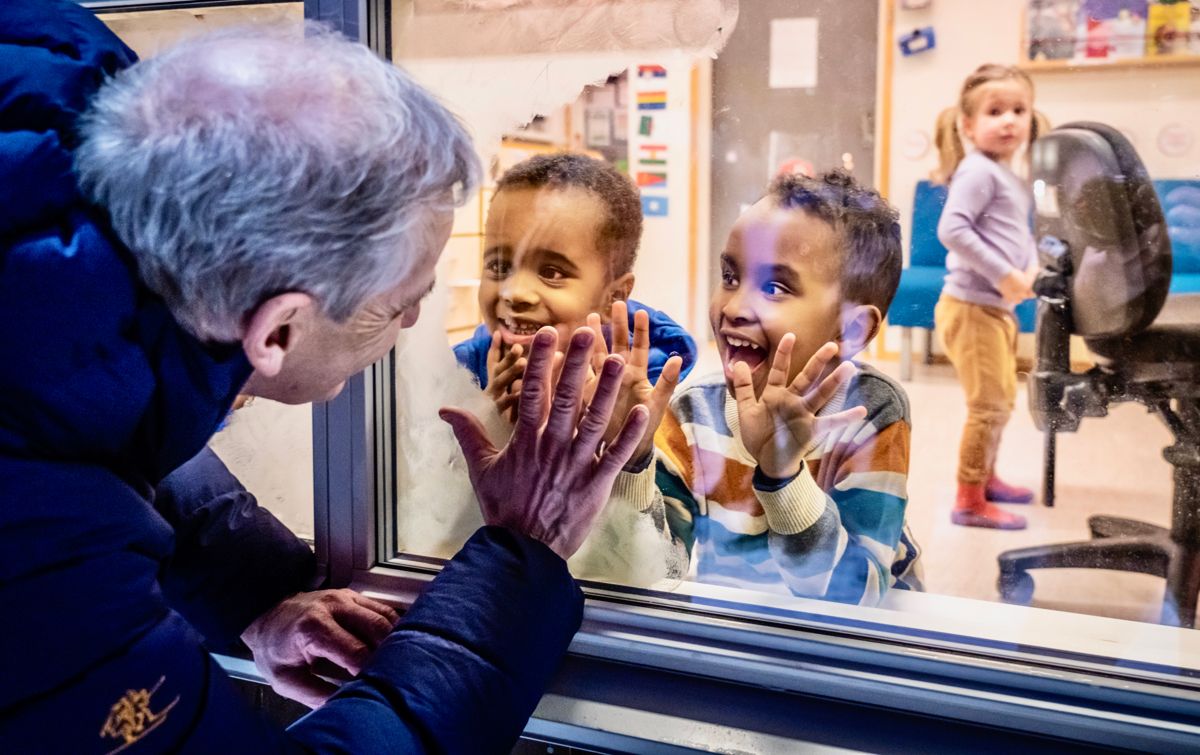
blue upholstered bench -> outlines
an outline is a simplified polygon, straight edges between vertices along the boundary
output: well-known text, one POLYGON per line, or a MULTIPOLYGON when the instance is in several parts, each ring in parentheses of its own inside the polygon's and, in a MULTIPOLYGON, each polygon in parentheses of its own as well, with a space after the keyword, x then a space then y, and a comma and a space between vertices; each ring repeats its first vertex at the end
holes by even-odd
MULTIPOLYGON (((912 378, 912 328, 922 328, 929 331, 931 341, 934 324, 934 308, 942 290, 947 250, 937 238, 937 225, 946 201, 946 187, 922 180, 916 185, 910 234, 910 261, 902 275, 898 290, 888 313, 889 324, 902 327, 901 358, 901 376, 905 381, 912 378)), ((1167 218, 1172 243, 1173 271, 1170 293, 1200 293, 1200 180, 1168 179, 1153 182, 1167 218)), ((1036 303, 1031 300, 1019 305, 1017 312, 1021 332, 1032 332, 1035 324, 1036 303)))
POLYGON ((1166 179, 1153 181, 1166 218, 1172 246, 1172 278, 1170 288, 1171 294, 1200 292, 1200 180, 1188 179, 1166 179))

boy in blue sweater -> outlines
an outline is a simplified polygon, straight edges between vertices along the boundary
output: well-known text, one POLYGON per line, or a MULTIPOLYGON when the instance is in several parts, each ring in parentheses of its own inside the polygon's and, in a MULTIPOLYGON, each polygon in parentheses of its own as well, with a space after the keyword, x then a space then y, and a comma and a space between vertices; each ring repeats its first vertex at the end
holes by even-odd
POLYGON ((624 333, 637 332, 637 320, 644 319, 648 335, 647 380, 655 385, 672 355, 681 357, 677 375, 674 366, 666 373, 671 384, 683 379, 693 366, 697 351, 692 336, 665 314, 628 299, 634 286, 633 268, 643 227, 639 193, 628 179, 608 163, 579 154, 561 153, 535 156, 513 167, 500 178, 488 212, 479 302, 484 321, 471 338, 453 347, 458 362, 471 371, 503 412, 512 409, 520 392, 520 381, 530 340, 540 327, 550 325, 558 328, 561 344, 595 312, 604 326, 611 326, 611 312, 623 310, 629 321, 624 333))

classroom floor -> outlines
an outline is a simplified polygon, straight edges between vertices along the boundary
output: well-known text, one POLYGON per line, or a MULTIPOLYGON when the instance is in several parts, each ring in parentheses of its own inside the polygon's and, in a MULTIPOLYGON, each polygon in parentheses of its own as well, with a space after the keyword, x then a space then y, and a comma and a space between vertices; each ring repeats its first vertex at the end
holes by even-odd
MULTIPOLYGON (((913 380, 904 384, 912 406, 913 434, 909 484, 911 528, 924 548, 927 589, 937 593, 998 601, 996 555, 1011 548, 1087 539, 1087 518, 1095 513, 1125 516, 1166 526, 1169 522, 1172 489, 1171 468, 1162 457, 1162 449, 1173 441, 1162 422, 1138 403, 1111 406, 1109 417, 1084 419, 1078 432, 1059 435, 1055 508, 1040 504, 1043 440, 1028 411, 1025 381, 1020 384, 1016 411, 1006 431, 1000 454, 999 472, 1010 481, 1039 490, 1039 499, 1029 506, 1009 506, 1027 516, 1030 527, 1019 532, 959 527, 948 521, 954 498, 954 470, 960 431, 965 417, 964 397, 950 365, 915 365, 913 380)), ((1036 570, 1033 605, 1117 618, 1158 621, 1164 580, 1152 576, 1104 570, 1036 570)), ((881 361, 878 368, 897 377, 899 364, 881 361)))
MULTIPOLYGON (((1027 516, 1030 526, 1021 532, 958 527, 949 521, 955 491, 954 476, 959 438, 966 411, 963 395, 950 365, 925 365, 917 362, 912 380, 902 384, 910 398, 913 422, 908 514, 910 526, 922 549, 927 589, 932 593, 996 601, 997 555, 1006 549, 1086 539, 1088 516, 1101 513, 1131 517, 1166 526, 1169 521, 1171 497, 1171 469, 1161 454, 1172 438, 1159 419, 1137 404, 1115 404, 1106 418, 1085 419, 1077 433, 1059 435, 1056 507, 1048 508, 1039 503, 1009 507, 1027 516)), ((1032 606, 1134 620, 1158 621, 1164 580, 1152 576, 1101 570, 1066 569, 1033 571, 1036 586, 1032 606)), ((1007 429, 1000 455, 999 471, 1008 481, 1041 490, 1043 439, 1028 411, 1024 380, 1020 382, 1017 409, 1007 429)), ((883 360, 874 364, 882 371, 898 379, 899 363, 883 360)), ((715 353, 704 353, 698 370, 717 365, 715 353)))

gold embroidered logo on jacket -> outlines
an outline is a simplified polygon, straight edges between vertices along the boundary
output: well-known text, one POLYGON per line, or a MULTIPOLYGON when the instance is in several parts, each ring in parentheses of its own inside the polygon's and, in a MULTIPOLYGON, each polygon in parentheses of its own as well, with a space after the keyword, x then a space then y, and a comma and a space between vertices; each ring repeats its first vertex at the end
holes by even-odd
POLYGON ((136 743, 161 724, 179 700, 178 696, 170 703, 156 713, 151 710, 151 698, 165 680, 165 676, 160 678, 152 689, 128 690, 122 698, 111 707, 109 714, 100 732, 100 737, 121 740, 121 744, 107 754, 113 755, 136 743))

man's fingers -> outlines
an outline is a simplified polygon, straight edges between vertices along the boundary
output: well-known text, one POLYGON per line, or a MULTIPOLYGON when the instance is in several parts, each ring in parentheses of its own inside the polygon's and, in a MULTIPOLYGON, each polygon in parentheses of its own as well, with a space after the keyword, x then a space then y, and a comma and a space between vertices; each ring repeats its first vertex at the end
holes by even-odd
POLYGON ((840 386, 856 374, 857 369, 852 362, 844 362, 824 380, 814 389, 804 397, 806 403, 814 414, 820 410, 837 392, 840 386))
POLYGON ((513 384, 509 395, 511 400, 507 402, 505 408, 508 413, 508 418, 509 423, 515 426, 519 414, 520 400, 523 380, 519 378, 513 384))
POLYGON ((453 407, 443 407, 439 412, 440 418, 451 426, 473 476, 477 470, 486 460, 495 456, 497 450, 488 438, 485 429, 474 415, 461 409, 453 407))
POLYGON ((339 688, 335 684, 317 676, 305 668, 288 667, 276 670, 271 688, 284 697, 294 700, 311 708, 318 708, 339 688))
POLYGON ((552 395, 553 391, 553 386, 557 384, 561 376, 565 355, 563 352, 556 352, 553 357, 552 367, 552 371, 549 377, 547 387, 548 395, 552 395))
POLYGON ((831 360, 838 355, 838 345, 833 342, 827 342, 818 349, 808 361, 803 369, 791 383, 788 389, 793 393, 800 396, 805 396, 817 381, 831 360))
POLYGON ((547 326, 539 330, 534 336, 521 384, 520 399, 520 406, 515 429, 511 442, 527 448, 533 448, 550 403, 550 384, 549 379, 554 368, 557 333, 552 327, 547 326))
POLYGON ((321 625, 308 640, 305 650, 305 656, 311 666, 317 658, 325 658, 356 676, 360 672, 370 653, 368 645, 343 628, 335 620, 330 619, 321 625))
POLYGON ((603 482, 609 484, 629 461, 644 436, 649 424, 649 412, 646 407, 639 405, 631 409, 621 430, 616 439, 605 450, 601 459, 599 474, 603 482))
POLYGON ((348 590, 350 596, 353 601, 359 605, 371 610, 378 614, 388 621, 393 628, 398 621, 400 615, 390 606, 385 603, 372 599, 352 590, 348 590))
POLYGON ((780 387, 786 385, 791 362, 791 356, 795 341, 795 335, 787 332, 781 339, 776 349, 767 378, 767 385, 780 387))
POLYGON ((592 348, 595 335, 589 328, 579 328, 572 336, 565 358, 561 374, 555 387, 551 411, 542 437, 552 445, 565 449, 573 436, 577 425, 592 348))
POLYGON ((584 418, 579 424, 579 431, 575 440, 576 452, 573 457, 576 461, 592 457, 608 426, 621 387, 624 359, 618 355, 610 355, 605 361, 598 379, 595 391, 584 418))
POLYGON ((650 344, 649 327, 649 314, 644 310, 638 310, 634 315, 634 332, 632 350, 628 361, 631 367, 644 370, 648 365, 650 344))
POLYGON ((379 613, 353 602, 335 607, 331 612, 340 626, 351 633, 365 644, 368 648, 373 649, 392 632, 394 624, 379 613))

